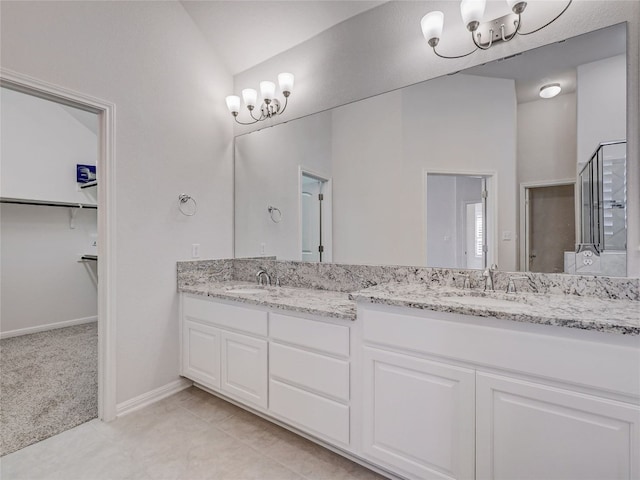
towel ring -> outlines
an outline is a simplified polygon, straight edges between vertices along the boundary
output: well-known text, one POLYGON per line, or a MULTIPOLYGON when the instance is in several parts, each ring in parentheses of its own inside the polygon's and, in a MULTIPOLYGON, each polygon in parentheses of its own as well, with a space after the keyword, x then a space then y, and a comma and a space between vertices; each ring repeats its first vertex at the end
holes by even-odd
POLYGON ((178 206, 181 213, 186 216, 194 216, 197 211, 197 204, 194 198, 187 194, 179 194, 179 201, 178 206), (185 211, 185 209, 190 202, 193 206, 189 210, 185 211))
POLYGON ((269 205, 268 207, 268 211, 272 221, 275 223, 279 223, 282 219, 282 214, 279 208, 269 205), (277 211, 277 214, 273 213, 277 211))

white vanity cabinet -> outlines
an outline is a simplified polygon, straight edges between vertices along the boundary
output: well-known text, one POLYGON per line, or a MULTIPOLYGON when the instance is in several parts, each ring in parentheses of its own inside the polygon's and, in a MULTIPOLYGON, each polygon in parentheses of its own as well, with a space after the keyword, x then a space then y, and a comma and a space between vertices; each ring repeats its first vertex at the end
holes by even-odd
POLYGON ((347 326, 321 321, 271 313, 270 318, 270 357, 269 380, 270 398, 269 409, 277 417, 315 436, 341 446, 347 446, 350 442, 350 332, 347 326))
POLYGON ((457 478, 474 478, 474 392, 475 374, 473 370, 364 346, 362 355, 364 394, 362 425, 363 433, 363 452, 372 461, 404 475, 414 478, 446 479, 457 478))
POLYGON ((197 382, 212 388, 220 388, 220 330, 190 317, 185 317, 182 323, 182 363, 181 374, 197 382))
POLYGON ((637 479, 640 475, 638 469, 640 414, 638 407, 617 401, 520 379, 479 372, 477 376, 477 479, 513 479, 517 478, 540 479, 637 479))
POLYGON ((358 309, 362 370, 362 454, 370 461, 411 479, 471 478, 486 479, 640 479, 640 343, 638 338, 558 327, 525 324, 509 321, 362 303, 358 309))
POLYGON ((220 391, 230 397, 254 407, 267 408, 268 401, 267 374, 268 365, 267 320, 267 312, 231 305, 189 295, 182 295, 182 363, 181 374, 213 390, 220 391))
POLYGON ((204 386, 328 443, 345 448, 349 448, 351 423, 350 366, 351 339, 349 321, 283 314, 195 295, 183 294, 181 307, 182 363, 181 374, 204 386))

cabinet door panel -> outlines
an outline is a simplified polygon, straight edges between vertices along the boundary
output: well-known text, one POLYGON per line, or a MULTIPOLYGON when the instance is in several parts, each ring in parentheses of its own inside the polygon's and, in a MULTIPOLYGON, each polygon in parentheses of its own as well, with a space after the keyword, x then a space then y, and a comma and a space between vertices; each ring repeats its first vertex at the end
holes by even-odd
POLYGON ((363 351, 364 368, 363 451, 378 463, 411 478, 474 478, 474 386, 475 376, 472 370, 365 347, 363 351))
POLYGON ((208 387, 215 388, 220 388, 220 331, 212 327, 188 320, 184 320, 183 325, 183 368, 182 375, 200 383, 208 387))
POLYGON ((267 341, 243 335, 222 331, 222 380, 221 389, 232 396, 263 408, 267 407, 267 341))
POLYGON ((568 480, 605 479, 609 480, 638 478, 638 423, 640 419, 640 407, 517 379, 478 372, 477 377, 477 465, 478 479, 557 479, 568 480))

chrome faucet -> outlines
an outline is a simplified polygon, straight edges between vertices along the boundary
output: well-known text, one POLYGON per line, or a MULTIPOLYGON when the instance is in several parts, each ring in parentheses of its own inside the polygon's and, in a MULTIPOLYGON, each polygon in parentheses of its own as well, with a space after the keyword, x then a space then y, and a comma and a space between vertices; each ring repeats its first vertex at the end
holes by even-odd
POLYGON ((459 274, 455 275, 455 277, 456 281, 458 277, 463 278, 464 278, 462 289, 469 289, 471 288, 470 281, 470 275, 468 274, 459 274))
POLYGON ((262 269, 257 272, 256 277, 256 278, 258 285, 265 285, 270 286, 271 284, 271 279, 267 272, 262 269))
POLYGON ((483 275, 485 278, 485 282, 484 291, 494 291, 494 272, 497 271, 497 265, 492 263, 491 267, 488 267, 484 270, 483 275))
POLYGON ((513 294, 517 293, 516 286, 514 280, 528 280, 528 278, 529 277, 520 275, 521 276, 510 276, 509 278, 508 285, 506 291, 506 293, 513 293, 513 294))

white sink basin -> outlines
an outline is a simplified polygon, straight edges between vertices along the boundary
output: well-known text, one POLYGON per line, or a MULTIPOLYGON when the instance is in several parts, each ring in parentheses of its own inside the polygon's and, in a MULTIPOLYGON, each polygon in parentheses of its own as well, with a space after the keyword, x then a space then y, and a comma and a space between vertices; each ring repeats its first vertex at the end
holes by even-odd
POLYGON ((268 291, 267 290, 263 288, 253 287, 237 287, 226 290, 227 293, 242 294, 258 294, 265 293, 268 291))
POLYGON ((451 295, 442 298, 445 300, 450 300, 462 304, 472 306, 477 306, 493 308, 508 307, 512 308, 519 305, 518 301, 505 300, 489 297, 469 296, 451 295))

